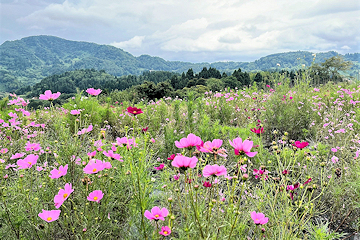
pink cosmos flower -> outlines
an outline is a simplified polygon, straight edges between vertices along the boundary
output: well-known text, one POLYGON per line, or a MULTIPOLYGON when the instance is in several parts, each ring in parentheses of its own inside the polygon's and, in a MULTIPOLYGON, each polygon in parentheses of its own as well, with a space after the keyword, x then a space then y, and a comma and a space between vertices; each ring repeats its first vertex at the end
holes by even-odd
POLYGON ((212 142, 210 141, 205 142, 200 148, 201 153, 202 152, 206 152, 211 153, 217 152, 217 151, 221 146, 223 142, 222 140, 218 139, 214 139, 212 142))
POLYGON ((30 168, 37 163, 37 161, 39 157, 38 155, 31 154, 27 156, 23 159, 19 159, 17 162, 18 167, 19 165, 19 169, 25 169, 30 168))
POLYGON ((266 181, 268 178, 267 174, 270 173, 268 170, 262 170, 260 167, 259 170, 255 169, 253 171, 253 175, 255 175, 255 179, 264 177, 266 181))
POLYGON ((16 159, 17 159, 22 157, 26 154, 24 153, 14 153, 16 154, 12 155, 10 159, 13 159, 11 160, 16 159))
POLYGON ((180 168, 185 170, 190 167, 190 168, 194 168, 195 167, 198 160, 195 156, 191 158, 183 156, 175 156, 175 157, 171 164, 172 164, 172 166, 180 168))
POLYGON ((215 176, 227 175, 227 169, 222 165, 223 166, 219 166, 216 164, 214 165, 206 165, 203 170, 203 175, 204 177, 215 176))
POLYGON ((242 140, 239 136, 238 138, 236 138, 232 141, 229 140, 230 145, 233 147, 234 147, 234 151, 235 155, 240 155, 245 154, 249 157, 253 157, 258 153, 256 152, 250 152, 250 151, 253 146, 253 142, 248 140, 245 140, 243 143, 242 140))
POLYGON ((174 180, 178 180, 180 177, 180 175, 175 175, 173 176, 174 180))
POLYGON ((94 157, 95 156, 97 152, 95 151, 91 152, 87 153, 87 154, 89 157, 90 158, 94 157))
POLYGON ((72 115, 77 115, 81 114, 81 110, 71 110, 70 113, 72 115))
POLYGON ((135 141, 135 138, 129 138, 125 137, 121 138, 117 137, 119 138, 116 138, 117 143, 119 146, 122 145, 126 145, 127 147, 127 149, 131 149, 133 147, 131 146, 137 147, 137 145, 135 141))
POLYGON ((169 214, 168 210, 165 208, 160 209, 160 208, 156 206, 151 209, 151 213, 147 210, 145 211, 144 216, 150 220, 154 220, 156 221, 160 220, 164 221, 166 216, 169 214))
POLYGON ((61 94, 60 92, 54 93, 51 92, 51 90, 46 90, 44 94, 40 94, 39 99, 44 100, 52 101, 58 98, 61 94))
POLYGON ((105 155, 106 156, 122 162, 124 161, 121 159, 123 157, 119 154, 114 153, 112 150, 107 151, 109 152, 103 151, 104 156, 105 155))
POLYGON ((257 225, 261 224, 262 225, 267 223, 268 222, 268 218, 266 217, 265 216, 263 213, 257 213, 254 211, 252 212, 251 213, 251 217, 255 224, 257 225))
POLYGON ((87 198, 87 200, 91 201, 95 201, 95 202, 99 203, 101 199, 102 199, 104 195, 102 191, 100 190, 96 190, 92 192, 91 192, 87 198))
POLYGON ((331 160, 333 163, 337 163, 339 160, 339 158, 335 156, 334 155, 331 159, 331 160))
POLYGON ((167 226, 162 226, 161 231, 158 233, 164 236, 167 236, 171 234, 171 229, 167 226))
POLYGON ((190 133, 187 137, 188 138, 182 138, 179 143, 179 141, 175 141, 175 143, 176 147, 181 148, 191 148, 195 146, 201 146, 203 143, 200 137, 199 137, 194 134, 190 133))
POLYGON ((28 142, 27 143, 25 147, 25 150, 28 151, 39 151, 41 148, 40 144, 36 143, 32 143, 28 142))
POLYGON ((83 168, 84 173, 89 174, 93 174, 97 173, 102 170, 106 168, 105 167, 104 163, 100 160, 98 160, 94 159, 94 160, 89 162, 85 167, 84 170, 83 168))
POLYGON ((54 198, 54 204, 56 208, 60 208, 60 207, 69 196, 74 190, 73 188, 72 190, 72 184, 70 183, 66 183, 64 189, 60 189, 58 193, 54 198))
POLYGON ((160 166, 158 167, 154 167, 154 169, 158 170, 162 170, 163 169, 165 165, 164 164, 160 164, 160 166))
POLYGON ((61 211, 62 210, 53 210, 49 211, 42 209, 42 212, 38 214, 39 217, 47 222, 51 222, 55 221, 59 218, 61 211))
POLYGON ((4 154, 8 152, 8 149, 6 148, 4 148, 0 150, 0 153, 4 154))
POLYGON ((64 165, 66 166, 60 166, 59 169, 60 170, 54 169, 51 171, 50 172, 51 175, 49 175, 50 178, 55 179, 59 178, 66 175, 67 173, 68 168, 68 164, 64 165))
POLYGON ((294 141, 296 142, 292 145, 295 146, 300 149, 302 149, 306 147, 306 145, 307 147, 309 143, 307 142, 294 141))
POLYGON ((85 128, 80 131, 78 131, 77 135, 81 135, 89 132, 93 130, 93 126, 91 125, 90 124, 88 128, 85 128))
POLYGON ((87 93, 91 95, 95 96, 99 95, 102 91, 103 90, 99 89, 90 88, 86 90, 87 93))

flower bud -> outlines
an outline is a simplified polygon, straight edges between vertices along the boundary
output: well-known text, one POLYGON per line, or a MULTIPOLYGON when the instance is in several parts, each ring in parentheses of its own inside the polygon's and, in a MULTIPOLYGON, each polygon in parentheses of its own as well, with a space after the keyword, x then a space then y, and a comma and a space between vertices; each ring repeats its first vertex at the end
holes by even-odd
POLYGON ((169 203, 173 202, 173 198, 169 197, 171 198, 168 198, 168 202, 171 202, 169 203))
POLYGON ((248 174, 243 174, 242 179, 244 181, 245 181, 249 178, 248 174))
POLYGON ((325 167, 326 163, 325 162, 321 162, 320 165, 321 167, 325 167))
POLYGON ((199 189, 199 185, 194 185, 194 189, 197 190, 199 189))

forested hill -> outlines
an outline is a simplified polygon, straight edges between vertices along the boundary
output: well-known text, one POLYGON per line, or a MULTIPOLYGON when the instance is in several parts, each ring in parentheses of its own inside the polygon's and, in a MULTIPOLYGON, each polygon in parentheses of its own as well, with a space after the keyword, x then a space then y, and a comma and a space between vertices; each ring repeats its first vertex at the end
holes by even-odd
MULTIPOLYGON (((300 68, 302 65, 309 66, 313 60, 312 53, 301 51, 275 54, 267 56, 253 62, 230 62, 202 63, 194 63, 175 61, 167 61, 161 58, 144 55, 136 57, 116 47, 86 42, 71 41, 52 36, 33 36, 14 41, 7 41, 0 45, 0 91, 13 91, 24 85, 31 85, 38 82, 45 77, 78 69, 86 69, 105 70, 106 72, 115 76, 134 75, 138 75, 145 71, 157 70, 181 73, 186 71, 191 68, 196 72, 200 72, 205 67, 213 67, 220 71, 231 72, 236 69, 240 68, 246 71, 254 71, 285 68, 289 70, 300 68)), ((317 53, 315 61, 322 62, 326 59, 339 54, 335 52, 317 53)), ((349 54, 344 56, 345 60, 357 61, 359 63, 360 54, 349 54)))

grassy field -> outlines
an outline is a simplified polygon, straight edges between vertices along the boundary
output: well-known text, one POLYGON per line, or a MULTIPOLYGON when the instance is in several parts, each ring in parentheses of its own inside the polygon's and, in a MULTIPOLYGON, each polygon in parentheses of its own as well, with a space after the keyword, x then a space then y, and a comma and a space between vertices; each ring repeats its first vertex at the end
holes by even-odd
POLYGON ((359 120, 360 86, 341 83, 329 83, 324 86, 310 87, 306 78, 301 79, 291 88, 287 78, 280 78, 264 89, 250 88, 217 92, 207 92, 201 96, 190 92, 186 99, 163 98, 155 102, 128 103, 86 93, 77 96, 64 105, 33 111, 26 108, 27 102, 15 95, 0 101, 0 233, 1 239, 263 239, 346 239, 360 230, 360 169, 358 156, 360 152, 359 120))

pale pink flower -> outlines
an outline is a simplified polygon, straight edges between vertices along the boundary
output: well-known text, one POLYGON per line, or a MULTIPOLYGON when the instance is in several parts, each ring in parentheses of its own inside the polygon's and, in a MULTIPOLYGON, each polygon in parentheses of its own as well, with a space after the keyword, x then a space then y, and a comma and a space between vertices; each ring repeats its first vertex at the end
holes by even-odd
POLYGON ((105 169, 104 163, 100 160, 95 160, 97 161, 91 161, 86 165, 84 169, 83 168, 84 173, 91 174, 93 174, 98 173, 98 172, 103 170, 104 169, 105 169))
POLYGON ((66 183, 64 189, 60 189, 58 193, 54 198, 54 204, 56 208, 60 208, 60 207, 69 196, 74 190, 73 188, 72 190, 72 184, 70 183, 66 183))
POLYGON ((222 165, 223 166, 219 166, 216 164, 214 165, 206 165, 203 170, 203 175, 204 177, 215 176, 227 175, 227 169, 222 165))
POLYGON ((99 89, 90 88, 86 90, 87 93, 91 95, 95 96, 99 95, 102 91, 103 90, 99 89))
POLYGON ((59 218, 61 211, 62 210, 53 210, 49 211, 42 209, 42 212, 38 214, 39 217, 47 222, 51 222, 55 221, 59 218))
POLYGON ((72 115, 77 115, 81 114, 81 110, 71 110, 70 113, 72 115))
POLYGON ((19 159, 17 162, 18 167, 19 165, 19 169, 25 169, 30 168, 37 163, 37 161, 39 157, 38 155, 31 154, 27 156, 23 159, 19 159))
POLYGON ((251 217, 255 224, 257 225, 261 224, 262 225, 267 223, 268 222, 268 218, 266 217, 265 216, 263 213, 257 213, 254 211, 252 212, 251 213, 251 217))
POLYGON ((249 157, 253 157, 258 153, 256 152, 250 152, 252 147, 253 147, 253 142, 248 140, 245 140, 243 143, 242 140, 239 136, 238 138, 236 138, 232 141, 229 140, 230 145, 233 147, 234 147, 234 151, 235 155, 240 155, 245 154, 249 157))
POLYGON ((52 101, 53 100, 57 99, 61 94, 60 92, 54 93, 51 92, 51 90, 46 90, 44 94, 40 94, 40 95, 39 99, 44 100, 52 101))
POLYGON ((40 144, 36 143, 32 143, 28 142, 27 143, 25 147, 25 150, 28 151, 39 151, 41 148, 40 144))
POLYGON ((12 155, 10 159, 13 159, 11 160, 16 159, 17 159, 22 157, 26 154, 24 153, 17 153, 13 155, 12 155))
POLYGON ((116 138, 117 143, 119 146, 122 145, 126 145, 127 147, 127 149, 131 149, 133 147, 131 146, 137 147, 137 145, 135 141, 135 138, 129 138, 125 137, 121 138, 117 137, 119 138, 116 138))
POLYGON ((8 149, 6 148, 4 148, 0 150, 0 153, 4 154, 8 152, 8 149))
POLYGON ((121 159, 123 157, 119 154, 114 153, 112 150, 107 151, 109 152, 103 151, 104 156, 105 155, 106 156, 122 162, 124 161, 121 159))
POLYGON ((59 178, 66 175, 67 173, 68 168, 68 164, 64 165, 66 166, 60 166, 59 169, 60 170, 54 169, 49 173, 52 175, 49 175, 50 178, 55 179, 59 178))
POLYGON ((191 158, 183 156, 175 156, 175 157, 171 164, 172 164, 172 166, 184 169, 190 168, 194 168, 195 167, 198 160, 195 156, 191 158))
POLYGON ((91 201, 95 201, 95 202, 99 203, 101 199, 102 199, 104 195, 102 191, 100 190, 96 190, 92 192, 91 192, 87 198, 87 200, 91 201))
POLYGON ((339 160, 339 158, 335 156, 334 155, 331 159, 331 160, 333 163, 337 163, 339 160))
POLYGON ((196 136, 196 135, 191 133, 191 134, 188 135, 187 138, 182 138, 179 143, 179 141, 175 141, 175 143, 176 147, 181 148, 190 148, 196 146, 201 146, 203 143, 200 137, 196 136))

